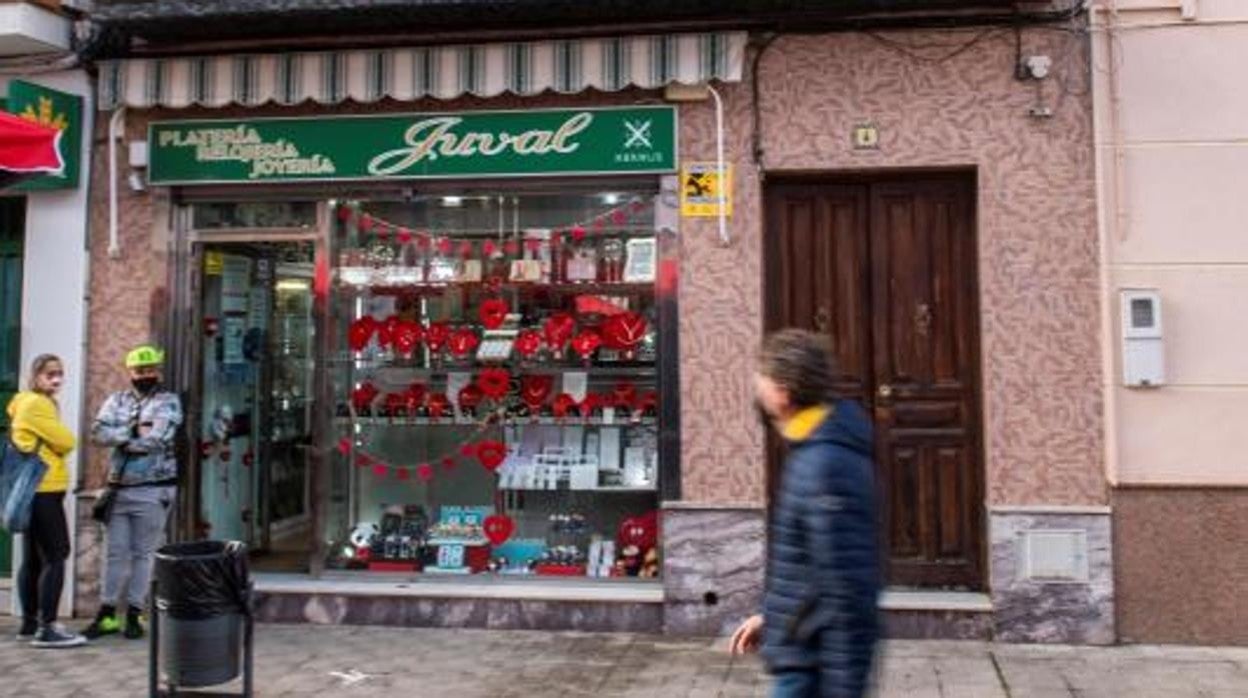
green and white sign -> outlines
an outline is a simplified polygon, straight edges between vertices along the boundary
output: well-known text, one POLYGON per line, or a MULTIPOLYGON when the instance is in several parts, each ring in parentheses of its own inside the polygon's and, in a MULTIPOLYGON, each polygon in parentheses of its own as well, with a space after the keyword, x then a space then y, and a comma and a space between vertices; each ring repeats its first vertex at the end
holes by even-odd
POLYGON ((668 106, 562 110, 542 110, 234 120, 155 122, 149 131, 149 180, 154 185, 432 178, 462 178, 597 174, 664 173, 676 171, 677 133, 675 108, 668 106))

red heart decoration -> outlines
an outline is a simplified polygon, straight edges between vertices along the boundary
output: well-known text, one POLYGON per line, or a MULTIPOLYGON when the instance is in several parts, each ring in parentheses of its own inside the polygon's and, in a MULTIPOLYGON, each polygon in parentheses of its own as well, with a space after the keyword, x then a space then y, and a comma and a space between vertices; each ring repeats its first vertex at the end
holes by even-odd
POLYGON ((396 470, 397 479, 402 480, 408 480, 410 476, 409 470, 406 468, 400 468, 396 470))
POLYGON ((477 376, 476 383, 482 393, 491 399, 498 400, 506 395, 510 387, 510 374, 506 369, 498 368, 489 368, 484 370, 477 376))
POLYGON ((357 455, 357 466, 363 468, 367 467, 373 464, 373 459, 366 453, 362 452, 357 455))
POLYGON ((378 342, 383 348, 392 344, 400 321, 397 315, 391 315, 383 321, 377 323, 377 328, 378 342))
POLYGON ((602 345, 602 339, 597 333, 591 330, 587 330, 576 336, 572 341, 572 347, 583 359, 587 360, 591 358, 594 353, 602 345))
POLYGON ((518 242, 515 240, 507 240, 504 244, 505 253, 510 256, 516 256, 519 252, 520 247, 518 242))
POLYGON ((350 220, 353 214, 351 207, 344 205, 340 205, 337 210, 337 217, 340 222, 346 222, 350 220))
POLYGON ((481 441, 477 447, 477 458, 485 468, 493 472, 505 461, 507 453, 505 445, 501 442, 495 441, 481 441))
POLYGON ((547 346, 554 352, 561 351, 571 338, 575 330, 575 320, 570 314, 561 312, 553 315, 544 322, 543 331, 547 346))
POLYGON ((452 353, 457 357, 463 357, 473 352, 479 344, 479 340, 476 333, 472 330, 467 328, 461 328, 450 335, 449 343, 449 347, 452 353))
POLYGON ((380 477, 385 477, 388 473, 388 467, 384 464, 380 464, 373 465, 373 472, 375 476, 380 477))
POLYGON ((391 393, 386 396, 386 409, 388 414, 393 417, 405 412, 407 407, 407 393, 391 393))
POLYGON ((477 448, 475 444, 463 444, 460 448, 460 455, 466 458, 470 458, 475 457, 477 448))
POLYGON ((486 240, 482 246, 482 250, 485 257, 492 257, 497 252, 498 248, 497 243, 492 240, 486 240))
POLYGON ((449 339, 451 332, 449 325, 443 322, 434 322, 429 325, 425 331, 425 341, 430 350, 436 353, 441 351, 449 339))
POLYGON ((422 383, 413 383, 406 392, 406 404, 409 414, 414 415, 418 409, 424 405, 425 399, 427 393, 426 388, 422 383))
POLYGON ((232 454, 230 450, 224 449, 219 452, 218 457, 221 462, 228 462, 231 460, 232 454))
POLYGON ((612 213, 612 217, 613 223, 619 226, 624 225, 627 221, 627 215, 623 209, 618 209, 612 213))
POLYGON ((405 245, 411 242, 412 238, 412 234, 411 231, 404 227, 399 227, 397 233, 397 238, 400 243, 405 245))
POLYGON ((542 246, 542 241, 539 239, 530 239, 526 241, 525 246, 528 251, 535 253, 540 251, 542 246))
POLYGON ((555 398, 552 408, 555 417, 561 419, 567 417, 570 411, 578 406, 576 399, 567 393, 563 393, 555 398))
POLYGON ((582 242, 586 237, 587 231, 582 225, 576 225, 571 230, 571 236, 574 242, 582 242))
POLYGON ((644 340, 648 325, 644 317, 634 312, 626 312, 607 319, 603 327, 603 337, 609 347, 620 350, 626 350, 633 349, 644 340))
POLYGON ((456 465, 456 461, 450 457, 444 457, 441 462, 443 469, 449 471, 454 469, 456 465))
POLYGON ((483 301, 479 308, 479 316, 484 327, 491 330, 497 329, 502 326, 509 311, 509 307, 506 301, 500 298, 491 298, 483 301))
POLYGON ((447 255, 452 251, 453 243, 449 238, 442 238, 438 240, 437 247, 440 254, 447 255))
POLYGON ((464 241, 460 243, 459 250, 459 254, 462 258, 467 259, 472 257, 474 253, 474 249, 473 244, 469 241, 464 241))
POLYGON ((542 342, 541 336, 536 332, 532 330, 523 330, 518 335, 513 344, 516 351, 524 358, 530 358, 540 350, 542 342))
POLYGON ((379 390, 369 382, 366 381, 354 390, 352 394, 352 402, 357 412, 363 412, 369 410, 373 402, 379 394, 379 390))
POLYGON ((638 391, 636 385, 629 383, 618 383, 613 389, 612 393, 614 400, 614 406, 623 409, 631 409, 638 397, 638 391))
POLYGON ((483 523, 483 529, 486 537, 493 546, 500 546, 509 539, 514 532, 515 528, 515 522, 509 517, 497 514, 486 517, 483 523))
POLYGON ((431 237, 426 233, 421 233, 416 235, 417 248, 422 251, 426 251, 430 249, 431 245, 431 237))
POLYGON ((553 376, 547 375, 529 375, 522 378, 521 396, 524 403, 535 413, 544 405, 553 389, 553 376))
POLYGON ((337 450, 341 455, 346 456, 350 454, 353 446, 352 439, 344 437, 339 440, 337 446, 337 450))
POLYGON ((367 233, 373 228, 373 217, 366 213, 360 216, 357 223, 357 228, 362 232, 367 233))
POLYGON ((377 222, 375 226, 375 233, 378 239, 383 241, 387 239, 389 232, 388 225, 384 222, 377 222))
POLYGON ((363 351, 367 346, 371 340, 372 336, 377 329, 375 320, 370 316, 366 316, 352 322, 348 331, 348 337, 349 345, 353 351, 358 352, 363 351))
POLYGON ((417 475, 420 480, 424 482, 430 481, 434 476, 434 470, 432 466, 426 463, 417 467, 417 475))
POLYGON ((481 388, 473 384, 469 384, 460 390, 458 396, 458 403, 461 410, 466 410, 475 409, 483 400, 484 394, 481 388))
POLYGON ((618 536, 622 548, 632 545, 637 547, 644 552, 656 546, 658 534, 658 521, 657 512, 651 512, 640 516, 626 519, 620 524, 618 536))
POLYGON ((436 419, 442 418, 446 413, 450 406, 449 398, 443 393, 434 393, 428 397, 427 403, 427 407, 430 417, 436 419))
POLYGON ((599 395, 592 393, 587 393, 585 397, 578 406, 580 412, 582 417, 588 419, 596 409, 600 408, 603 404, 603 400, 599 395))
POLYGON ((414 320, 402 320, 397 323, 392 339, 395 348, 404 358, 410 358, 420 343, 424 333, 424 327, 414 320))

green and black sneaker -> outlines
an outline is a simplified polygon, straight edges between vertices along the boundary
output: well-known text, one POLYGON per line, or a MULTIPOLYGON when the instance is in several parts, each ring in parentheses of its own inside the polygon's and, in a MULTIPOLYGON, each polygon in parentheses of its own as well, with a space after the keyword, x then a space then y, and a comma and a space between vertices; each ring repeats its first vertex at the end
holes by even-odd
POLYGON ((142 623, 142 611, 132 606, 128 609, 127 614, 124 633, 124 637, 128 639, 141 639, 145 635, 142 623))
POLYGON ((107 606, 103 606, 92 623, 83 631, 83 636, 90 640, 94 640, 107 635, 111 635, 119 633, 122 627, 121 621, 117 616, 114 608, 107 606))

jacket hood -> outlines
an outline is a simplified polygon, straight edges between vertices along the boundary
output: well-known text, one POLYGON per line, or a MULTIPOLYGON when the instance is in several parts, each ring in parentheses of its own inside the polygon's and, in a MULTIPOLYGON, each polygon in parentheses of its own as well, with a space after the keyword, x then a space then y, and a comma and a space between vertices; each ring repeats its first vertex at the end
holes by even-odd
POLYGON ((872 457, 874 450, 873 431, 872 424, 866 412, 858 403, 848 400, 839 400, 833 404, 833 412, 815 432, 808 441, 809 443, 822 442, 833 443, 868 457, 872 457))
POLYGON ((21 406, 27 402, 38 397, 38 394, 30 391, 22 391, 13 396, 7 406, 6 411, 10 419, 13 419, 21 406))

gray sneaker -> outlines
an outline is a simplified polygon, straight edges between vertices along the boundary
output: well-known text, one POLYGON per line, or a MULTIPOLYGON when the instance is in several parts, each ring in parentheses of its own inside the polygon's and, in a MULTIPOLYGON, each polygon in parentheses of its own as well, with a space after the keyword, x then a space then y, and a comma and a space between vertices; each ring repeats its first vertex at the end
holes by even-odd
POLYGON ((78 647, 87 644, 86 638, 75 633, 66 632, 55 626, 46 626, 39 629, 31 642, 31 646, 37 648, 43 648, 56 649, 78 647))

